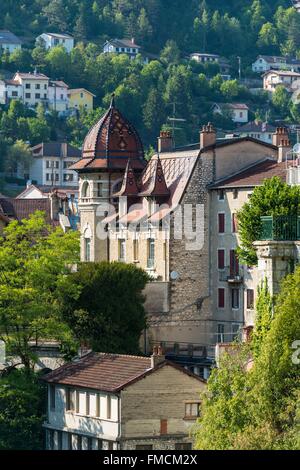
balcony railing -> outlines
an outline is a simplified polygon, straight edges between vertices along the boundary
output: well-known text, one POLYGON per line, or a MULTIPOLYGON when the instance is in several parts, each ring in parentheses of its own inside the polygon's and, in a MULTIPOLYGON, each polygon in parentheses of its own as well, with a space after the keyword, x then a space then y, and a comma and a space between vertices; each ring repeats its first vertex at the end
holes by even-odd
POLYGON ((300 216, 289 215, 291 216, 269 216, 261 217, 261 230, 260 241, 295 241, 300 240, 300 216))
POLYGON ((238 284, 243 282, 243 271, 241 267, 234 269, 230 267, 225 267, 225 269, 219 272, 219 281, 224 282, 226 282, 234 284, 238 284))

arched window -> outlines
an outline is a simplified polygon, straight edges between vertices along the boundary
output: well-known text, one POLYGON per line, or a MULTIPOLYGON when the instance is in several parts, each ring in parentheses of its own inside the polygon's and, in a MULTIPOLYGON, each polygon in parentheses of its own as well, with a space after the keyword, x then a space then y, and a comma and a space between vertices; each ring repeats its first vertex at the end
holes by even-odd
POLYGON ((81 197, 84 198, 89 198, 90 196, 90 186, 88 182, 86 181, 82 184, 81 193, 81 197))
POLYGON ((86 262, 90 262, 91 260, 91 230, 89 226, 85 229, 84 234, 84 261, 86 262))

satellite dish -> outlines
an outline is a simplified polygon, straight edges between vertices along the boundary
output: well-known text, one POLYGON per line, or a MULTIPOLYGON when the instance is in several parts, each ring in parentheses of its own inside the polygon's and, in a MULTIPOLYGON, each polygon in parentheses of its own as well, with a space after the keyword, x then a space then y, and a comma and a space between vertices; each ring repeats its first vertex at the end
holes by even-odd
POLYGON ((293 152, 297 154, 300 154, 300 143, 296 143, 298 144, 295 144, 293 148, 293 152))
POLYGON ((172 271, 170 275, 171 279, 172 280, 174 281, 178 279, 179 277, 179 273, 175 271, 172 271))

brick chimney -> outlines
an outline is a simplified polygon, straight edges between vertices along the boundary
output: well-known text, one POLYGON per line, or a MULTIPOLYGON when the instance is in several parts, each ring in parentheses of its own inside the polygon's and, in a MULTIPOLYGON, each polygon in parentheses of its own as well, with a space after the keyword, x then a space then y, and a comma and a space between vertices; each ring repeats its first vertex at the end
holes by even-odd
POLYGON ((278 161, 279 163, 287 160, 288 158, 288 153, 291 153, 291 144, 289 140, 290 139, 282 139, 279 144, 278 147, 278 161))
POLYGON ((212 124, 208 122, 208 125, 203 126, 202 130, 200 132, 200 149, 202 149, 208 146, 214 145, 216 142, 216 132, 212 124))
POLYGON ((165 361, 165 356, 163 352, 163 350, 161 346, 154 346, 153 351, 153 353, 151 357, 151 367, 152 369, 156 367, 165 361))
POLYGON ((162 131, 160 132, 160 136, 158 139, 158 152, 160 153, 169 152, 173 150, 174 146, 173 137, 171 132, 169 131, 162 131))
POLYGON ((273 145, 279 147, 282 141, 289 140, 289 137, 287 129, 284 127, 278 127, 273 135, 273 145))

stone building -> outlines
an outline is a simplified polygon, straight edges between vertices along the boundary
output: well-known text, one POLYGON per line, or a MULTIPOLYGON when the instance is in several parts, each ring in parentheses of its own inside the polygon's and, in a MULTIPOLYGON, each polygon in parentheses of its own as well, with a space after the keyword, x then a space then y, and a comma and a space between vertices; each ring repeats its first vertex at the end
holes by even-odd
POLYGON ((168 357, 205 377, 214 357, 215 343, 230 342, 245 324, 253 321, 253 309, 256 285, 257 270, 249 270, 239 265, 235 252, 238 242, 236 213, 248 199, 255 186, 263 183, 264 179, 276 175, 286 178, 286 155, 290 149, 287 133, 280 127, 273 136, 273 145, 248 137, 217 141, 215 131, 211 125, 204 126, 200 133, 199 143, 174 150, 172 136, 167 132, 162 132, 158 140, 158 153, 147 163, 144 159, 143 148, 137 132, 116 108, 113 99, 110 108, 100 121, 91 129, 84 143, 82 160, 72 167, 79 173, 80 185, 79 208, 81 216, 81 252, 83 261, 118 261, 133 263, 147 271, 154 279, 146 288, 146 305, 149 327, 144 337, 145 352, 149 352, 154 344, 162 344, 168 357))
POLYGON ((65 365, 44 377, 48 385, 48 395, 47 420, 45 424, 47 449, 52 450, 182 450, 192 448, 192 440, 190 436, 190 428, 199 415, 200 399, 200 391, 205 390, 205 383, 198 377, 173 363, 166 361, 161 352, 156 350, 151 358, 94 353, 90 353, 77 360, 65 365))

